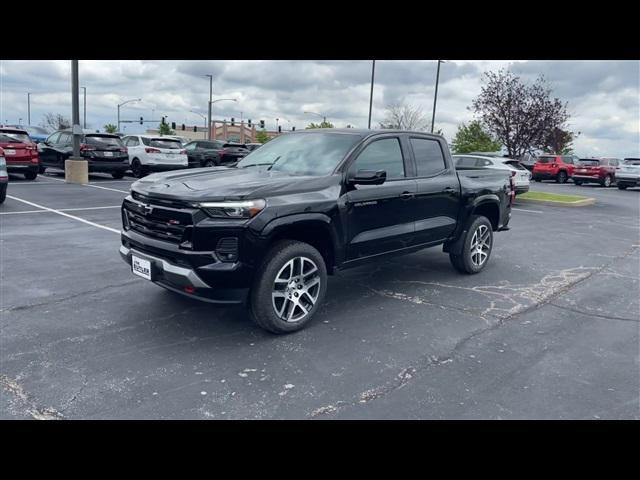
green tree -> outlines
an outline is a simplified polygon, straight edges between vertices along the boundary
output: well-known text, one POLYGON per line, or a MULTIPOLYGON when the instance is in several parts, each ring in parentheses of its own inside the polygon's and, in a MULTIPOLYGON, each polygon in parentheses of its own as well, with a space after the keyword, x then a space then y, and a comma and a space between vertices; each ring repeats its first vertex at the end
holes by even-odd
POLYGON ((159 135, 174 135, 175 133, 169 126, 167 123, 161 123, 159 127, 159 135))
POLYGON ((117 126, 113 124, 107 124, 103 127, 106 133, 112 133, 112 134, 117 132, 117 126))
POLYGON ((334 126, 331 122, 325 121, 324 121, 317 124, 312 122, 306 128, 305 126, 306 129, 325 128, 334 128, 334 126))
POLYGON ((270 139, 269 135, 264 131, 258 131, 256 134, 256 141, 263 144, 269 141, 270 139))
POLYGON ((500 150, 501 146, 500 142, 494 139, 488 131, 484 128, 479 120, 474 120, 467 125, 463 123, 459 126, 455 136, 452 142, 453 152, 459 154, 474 152, 494 152, 500 150))

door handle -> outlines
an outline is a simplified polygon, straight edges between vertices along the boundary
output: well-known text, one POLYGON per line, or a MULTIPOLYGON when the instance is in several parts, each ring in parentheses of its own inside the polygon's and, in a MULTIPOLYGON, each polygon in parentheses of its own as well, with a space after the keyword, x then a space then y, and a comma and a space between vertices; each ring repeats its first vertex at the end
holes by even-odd
POLYGON ((409 199, 413 197, 414 197, 414 193, 406 191, 406 192, 401 193, 399 196, 403 199, 409 199))
POLYGON ((450 187, 446 187, 443 191, 443 192, 448 194, 449 193, 457 193, 457 189, 450 187))

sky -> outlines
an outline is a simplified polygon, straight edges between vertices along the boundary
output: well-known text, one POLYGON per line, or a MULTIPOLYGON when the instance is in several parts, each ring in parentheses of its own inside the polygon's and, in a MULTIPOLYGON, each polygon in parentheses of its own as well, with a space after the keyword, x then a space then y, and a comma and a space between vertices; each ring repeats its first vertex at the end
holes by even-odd
MULTIPOLYGON (((102 61, 86 60, 79 64, 80 85, 87 88, 87 128, 102 130, 106 123, 117 123, 117 103, 139 97, 142 101, 129 103, 121 108, 121 120, 143 119, 156 122, 123 124, 122 131, 134 134, 156 126, 164 114, 169 122, 203 125, 204 119, 193 111, 206 116, 210 80, 203 75, 213 75, 213 99, 234 98, 237 102, 223 101, 214 104, 213 119, 264 119, 268 130, 275 129, 277 117, 284 130, 301 129, 311 122, 321 121, 320 117, 303 113, 307 111, 322 114, 337 127, 367 127, 372 61, 102 61)), ((441 65, 435 128, 441 128, 447 141, 451 141, 459 125, 475 118, 468 108, 480 91, 483 72, 507 68, 531 83, 542 73, 553 89, 553 95, 567 102, 571 117, 568 128, 582 133, 574 143, 575 151, 579 156, 638 156, 640 152, 640 61, 475 61, 449 60, 441 65)), ((71 118, 70 61, 0 61, 0 122, 27 124, 27 92, 31 92, 31 123, 39 126, 46 112, 60 113, 71 118)), ((376 61, 372 122, 372 128, 384 119, 386 105, 399 102, 421 107, 429 120, 432 113, 437 61, 376 61)), ((80 104, 82 120, 82 89, 80 104)))

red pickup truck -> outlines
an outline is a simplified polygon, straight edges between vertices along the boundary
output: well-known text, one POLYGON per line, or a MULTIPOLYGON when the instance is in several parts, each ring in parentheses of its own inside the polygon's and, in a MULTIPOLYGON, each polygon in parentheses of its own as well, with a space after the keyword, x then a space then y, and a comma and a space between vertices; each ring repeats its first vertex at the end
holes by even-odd
POLYGON ((564 183, 573 176, 574 170, 578 157, 571 155, 542 155, 538 157, 532 171, 532 179, 539 182, 545 179, 554 180, 559 183, 564 183))
POLYGON ((615 180, 616 167, 622 162, 616 158, 591 158, 589 159, 580 159, 574 170, 573 180, 576 185, 580 185, 583 183, 598 183, 602 186, 609 187, 615 180))

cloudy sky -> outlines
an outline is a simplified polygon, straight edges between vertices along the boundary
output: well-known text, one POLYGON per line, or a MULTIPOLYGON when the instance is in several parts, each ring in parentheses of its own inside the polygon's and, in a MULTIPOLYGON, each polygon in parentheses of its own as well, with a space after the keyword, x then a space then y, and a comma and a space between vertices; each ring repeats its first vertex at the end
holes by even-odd
MULTIPOLYGON (((219 102, 214 105, 214 119, 249 118, 255 122, 264 118, 268 129, 274 129, 278 117, 285 130, 294 125, 298 130, 318 118, 302 112, 309 111, 321 113, 338 128, 346 126, 367 127, 371 67, 369 61, 80 61, 80 85, 87 87, 87 122, 90 129, 101 129, 105 123, 116 123, 118 102, 140 97, 143 101, 122 106, 121 118, 131 120, 143 116, 147 121, 167 115, 169 122, 203 125, 203 119, 190 110, 206 115, 209 88, 208 73, 214 76, 214 98, 237 98, 237 102, 219 102)), ((640 152, 640 61, 449 61, 441 66, 436 123, 450 142, 460 122, 470 121, 474 116, 467 108, 479 92, 483 71, 506 67, 532 82, 538 74, 544 74, 558 97, 568 102, 571 114, 570 127, 582 134, 574 144, 579 155, 637 156, 640 152)), ((69 61, 0 61, 0 122, 27 123, 27 92, 31 92, 31 124, 39 124, 47 111, 71 116, 69 61)), ((426 116, 431 116, 436 70, 436 61, 377 61, 372 125, 383 120, 385 105, 401 101, 422 107, 426 116)), ((152 125, 146 123, 144 127, 137 124, 127 124, 125 132, 140 132, 152 125)))

